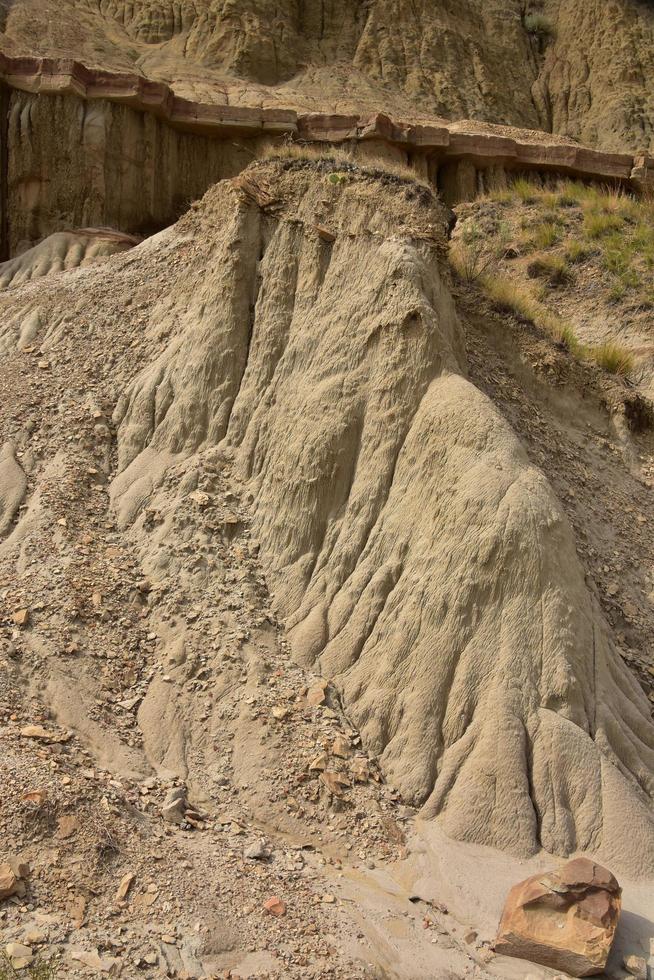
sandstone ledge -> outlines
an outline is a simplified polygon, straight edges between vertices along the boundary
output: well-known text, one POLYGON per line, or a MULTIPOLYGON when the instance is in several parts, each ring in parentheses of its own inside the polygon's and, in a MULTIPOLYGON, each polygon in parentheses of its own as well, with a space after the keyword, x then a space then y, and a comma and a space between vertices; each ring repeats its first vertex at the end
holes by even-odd
POLYGON ((414 157, 433 158, 443 162, 465 160, 480 168, 502 167, 506 169, 554 172, 595 180, 630 182, 638 189, 652 181, 654 159, 646 154, 602 152, 538 132, 515 130, 506 136, 507 127, 483 125, 460 123, 415 124, 393 120, 381 113, 365 118, 356 115, 298 114, 294 110, 264 109, 197 103, 176 96, 169 86, 134 74, 123 74, 88 68, 77 61, 27 57, 12 58, 0 53, 0 79, 13 89, 49 95, 74 95, 84 99, 104 99, 154 114, 179 130, 216 136, 295 135, 308 141, 340 142, 378 140, 401 148, 414 157))

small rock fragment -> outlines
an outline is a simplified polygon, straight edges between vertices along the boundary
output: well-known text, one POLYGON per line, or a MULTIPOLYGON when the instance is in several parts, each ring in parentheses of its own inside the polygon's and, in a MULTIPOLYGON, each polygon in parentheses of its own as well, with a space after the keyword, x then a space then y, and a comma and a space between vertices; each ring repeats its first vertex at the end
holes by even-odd
POLYGON ((129 872, 122 877, 115 896, 116 901, 124 901, 127 896, 132 885, 135 880, 135 873, 129 872))
POLYGON ((286 911, 286 905, 283 900, 276 896, 273 896, 265 901, 263 905, 264 909, 270 914, 276 917, 281 917, 285 915, 286 911))
POLYGON ((647 964, 645 959, 636 955, 629 955, 624 958, 623 964, 626 971, 638 980, 647 980, 647 964))
POLYGON ((6 954, 10 961, 11 965, 15 970, 19 970, 29 966, 33 958, 33 952, 31 947, 15 942, 10 942, 5 947, 6 954))
POLYGON ((323 680, 321 680, 309 688, 306 696, 307 704, 311 706, 319 706, 325 703, 327 694, 328 682, 323 680))
POLYGON ((22 628, 28 625, 30 616, 29 609, 25 608, 22 608, 13 613, 13 620, 16 625, 22 628))
POLYGON ((14 872, 9 863, 4 863, 0 865, 0 900, 10 897, 19 892, 19 878, 14 872))
POLYGON ((352 753, 352 747, 350 741, 345 736, 339 735, 334 740, 331 751, 333 755, 345 759, 349 758, 352 753))
POLYGON ((252 844, 244 850, 244 857, 251 860, 267 860, 271 854, 270 849, 265 839, 261 838, 252 844))

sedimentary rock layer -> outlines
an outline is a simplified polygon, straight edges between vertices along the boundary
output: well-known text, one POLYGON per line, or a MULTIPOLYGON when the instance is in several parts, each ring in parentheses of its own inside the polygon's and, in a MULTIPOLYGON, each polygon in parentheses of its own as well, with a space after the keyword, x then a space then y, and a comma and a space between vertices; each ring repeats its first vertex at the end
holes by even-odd
POLYGON ((472 118, 553 132, 608 150, 651 148, 654 104, 649 80, 653 74, 654 12, 649 4, 633 0, 445 0, 370 0, 364 4, 337 0, 238 0, 237 4, 223 0, 103 0, 95 5, 82 0, 14 0, 0 16, 0 50, 11 56, 32 55, 76 59, 88 65, 171 83, 177 93, 192 101, 278 107, 317 112, 371 113, 381 108, 398 118, 418 112, 426 117, 472 118))
POLYGON ((4 253, 13 254, 67 225, 105 224, 133 232, 150 232, 174 221, 190 201, 200 196, 213 182, 237 173, 269 144, 283 136, 309 142, 344 145, 360 156, 393 156, 414 167, 421 176, 428 178, 450 204, 468 198, 506 179, 506 171, 569 175, 591 180, 620 182, 640 189, 651 181, 652 162, 647 155, 605 153, 539 133, 474 123, 402 122, 378 113, 374 116, 299 114, 294 111, 196 103, 178 97, 165 85, 138 76, 91 70, 75 62, 0 56, 0 77, 5 83, 7 146, 0 211, 4 216, 4 253))

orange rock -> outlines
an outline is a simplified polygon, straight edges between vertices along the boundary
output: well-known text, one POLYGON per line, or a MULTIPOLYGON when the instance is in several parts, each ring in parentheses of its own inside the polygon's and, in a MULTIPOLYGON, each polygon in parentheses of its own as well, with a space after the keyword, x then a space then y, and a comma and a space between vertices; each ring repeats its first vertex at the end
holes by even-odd
POLYGON ((273 896, 265 901, 263 907, 268 913, 276 917, 280 917, 286 914, 286 905, 281 899, 276 896, 273 896))
POLYGON ((525 959, 563 971, 574 977, 592 976, 603 972, 613 941, 621 910, 621 888, 610 871, 585 858, 570 861, 558 870, 531 877, 513 887, 507 898, 495 946, 496 953, 525 959))
POLYGON ((22 608, 13 613, 13 620, 16 625, 20 627, 24 627, 28 625, 29 621, 29 609, 25 608, 22 608))
POLYGON ((18 892, 19 880, 9 864, 0 864, 0 900, 12 896, 18 892))

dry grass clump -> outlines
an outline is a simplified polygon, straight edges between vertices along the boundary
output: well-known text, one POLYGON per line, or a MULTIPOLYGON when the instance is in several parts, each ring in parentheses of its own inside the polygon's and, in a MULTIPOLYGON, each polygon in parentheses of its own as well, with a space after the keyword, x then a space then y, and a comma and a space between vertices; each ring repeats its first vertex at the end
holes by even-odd
POLYGON ((583 345, 578 340, 571 325, 543 307, 525 287, 518 282, 501 277, 493 277, 484 281, 484 290, 498 310, 514 314, 544 331, 557 343, 563 346, 579 358, 592 361, 604 370, 615 375, 628 376, 634 369, 634 358, 630 351, 616 342, 608 341, 598 346, 583 345))
POLYGON ((533 241, 536 248, 543 249, 550 248, 559 242, 563 233, 562 229, 556 222, 545 220, 534 229, 533 236, 533 241))
POLYGON ((485 293, 499 311, 513 314, 544 331, 557 343, 562 345, 573 353, 579 354, 582 348, 574 333, 573 327, 544 307, 528 289, 518 281, 499 276, 485 279, 483 283, 485 293))
POLYGON ((527 266, 527 275, 531 278, 544 278, 550 286, 555 287, 568 285, 575 280, 574 274, 566 258, 560 255, 536 256, 527 266))
POLYGON ((583 230, 586 237, 592 240, 597 240, 612 234, 622 228, 623 220, 619 215, 593 210, 589 210, 584 217, 584 221, 583 230))
POLYGON ((269 145, 262 154, 261 159, 303 163, 317 163, 334 171, 357 172, 373 176, 385 176, 420 185, 433 193, 433 189, 427 180, 423 178, 407 164, 378 155, 358 159, 353 153, 337 145, 294 142, 285 142, 269 145))
POLYGON ((596 253, 595 249, 587 244, 576 239, 572 239, 565 245, 564 253, 566 260, 571 264, 579 264, 585 261, 596 253))
POLYGON ((594 347, 588 349, 588 356, 605 370, 611 373, 622 376, 628 375, 633 371, 634 363, 633 355, 624 347, 614 342, 608 341, 601 345, 594 347))
POLYGON ((478 226, 473 224, 465 230, 462 236, 451 243, 449 255, 450 263, 461 280, 470 283, 477 282, 495 270, 504 254, 508 232, 504 225, 499 227, 495 235, 490 236, 482 231, 478 226))

